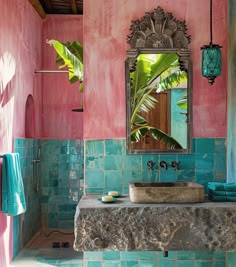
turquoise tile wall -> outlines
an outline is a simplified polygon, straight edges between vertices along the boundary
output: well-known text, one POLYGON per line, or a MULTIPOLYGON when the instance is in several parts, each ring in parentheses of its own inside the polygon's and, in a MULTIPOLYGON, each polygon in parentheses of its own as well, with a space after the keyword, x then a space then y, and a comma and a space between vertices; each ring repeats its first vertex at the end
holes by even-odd
POLYGON ((41 202, 44 221, 47 227, 52 228, 74 228, 74 215, 77 203, 78 203, 83 191, 83 168, 84 170, 83 161, 84 161, 83 154, 83 141, 79 140, 64 140, 66 141, 48 139, 43 141, 45 145, 42 149, 41 154, 41 202))
MULTIPOLYGON (((226 253, 222 252, 214 252, 176 251, 172 251, 168 253, 168 257, 163 257, 163 253, 160 251, 155 251, 127 252, 111 252, 84 252, 84 266, 87 267, 152 267, 158 267, 156 266, 165 267, 226 267, 226 253)), ((232 259, 234 257, 231 255, 232 259)), ((231 267, 231 265, 227 266, 231 267)))
POLYGON ((48 228, 74 228, 74 215, 76 206, 83 192, 83 163, 84 159, 83 154, 83 141, 79 140, 68 140, 64 141, 58 140, 48 140, 17 138, 14 141, 14 151, 19 153, 27 205, 27 211, 22 215, 14 216, 13 221, 13 258, 17 255, 21 248, 25 246, 39 230, 43 221, 48 228), (39 177, 38 192, 36 192, 36 177, 39 177), (41 160, 37 164, 32 162, 37 159, 41 160), (40 156, 39 154, 40 147, 40 156))
MULTIPOLYGON (((91 140, 85 141, 85 192, 101 194, 111 189, 115 189, 128 194, 128 182, 139 181, 196 181, 206 186, 208 181, 226 181, 226 159, 225 138, 215 138, 192 139, 192 154, 172 154, 140 155, 126 155, 125 140, 91 140), (180 170, 174 170, 171 166, 172 161, 180 162, 180 170), (168 170, 160 168, 159 163, 164 159, 168 164, 168 170), (155 163, 153 170, 149 170, 147 164, 150 159, 155 163)), ((222 252, 178 251, 174 252, 170 252, 168 257, 164 258, 162 252, 113 252, 84 252, 84 258, 85 266, 88 267, 119 267, 152 267, 156 266, 165 267, 225 267, 226 263, 225 259, 226 253, 222 252)), ((230 260, 234 258, 234 254, 230 255, 230 260)))
POLYGON ((125 139, 113 140, 91 140, 85 141, 85 175, 86 179, 85 190, 86 193, 96 193, 101 194, 111 189, 115 189, 128 194, 128 186, 129 182, 140 181, 195 181, 205 186, 210 181, 226 181, 226 151, 224 138, 200 138, 192 140, 192 154, 166 154, 126 155, 125 139), (162 159, 168 163, 168 169, 166 170, 160 167, 159 164, 162 159), (155 163, 154 170, 149 170, 147 164, 150 159, 155 163), (175 170, 171 165, 172 161, 180 162, 179 170, 175 170))
POLYGON ((14 151, 20 155, 20 161, 25 192, 25 197, 27 206, 27 210, 24 214, 13 217, 13 258, 17 255, 21 248, 25 246, 34 235, 40 229, 41 223, 40 216, 41 218, 40 205, 40 195, 37 194, 34 189, 33 168, 33 161, 37 155, 38 146, 41 140, 36 139, 32 139, 16 138, 14 141, 14 151))

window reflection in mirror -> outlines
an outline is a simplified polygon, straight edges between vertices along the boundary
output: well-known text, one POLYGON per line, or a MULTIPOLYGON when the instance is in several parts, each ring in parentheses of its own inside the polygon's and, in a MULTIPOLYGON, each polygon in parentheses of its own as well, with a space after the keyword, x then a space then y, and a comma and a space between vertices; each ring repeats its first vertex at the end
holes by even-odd
POLYGON ((135 59, 133 66, 130 63, 134 61, 133 57, 127 59, 126 69, 127 85, 127 147, 128 153, 177 152, 188 152, 190 148, 189 139, 189 87, 189 78, 188 69, 180 68, 180 62, 178 54, 173 52, 167 53, 162 52, 160 53, 139 53, 135 59))

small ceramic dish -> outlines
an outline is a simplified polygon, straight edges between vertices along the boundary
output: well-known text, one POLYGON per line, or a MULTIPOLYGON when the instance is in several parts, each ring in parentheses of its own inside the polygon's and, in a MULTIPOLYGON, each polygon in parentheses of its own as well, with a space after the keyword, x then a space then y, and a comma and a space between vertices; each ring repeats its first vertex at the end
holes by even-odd
POLYGON ((104 198, 100 197, 98 198, 97 199, 97 200, 103 203, 113 203, 117 201, 118 200, 114 197, 113 196, 111 200, 104 200, 102 199, 104 198))

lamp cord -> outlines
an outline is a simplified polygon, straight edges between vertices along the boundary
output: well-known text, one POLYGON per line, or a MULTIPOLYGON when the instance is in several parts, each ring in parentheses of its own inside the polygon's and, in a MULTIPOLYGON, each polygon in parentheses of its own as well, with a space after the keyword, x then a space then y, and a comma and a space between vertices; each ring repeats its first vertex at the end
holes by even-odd
POLYGON ((212 44, 212 38, 213 40, 212 34, 213 36, 212 31, 212 0, 210 0, 210 44, 212 44))

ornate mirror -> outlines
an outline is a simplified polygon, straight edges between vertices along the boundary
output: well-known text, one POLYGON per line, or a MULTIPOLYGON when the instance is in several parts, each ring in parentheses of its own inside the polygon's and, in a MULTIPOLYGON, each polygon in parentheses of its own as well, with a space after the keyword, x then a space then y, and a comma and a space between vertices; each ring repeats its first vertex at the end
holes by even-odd
POLYGON ((127 109, 127 154, 146 153, 189 153, 191 148, 191 107, 192 67, 190 57, 191 52, 188 48, 190 41, 190 36, 186 36, 187 29, 185 21, 179 21, 170 13, 165 13, 161 7, 157 7, 152 13, 146 13, 144 17, 131 23, 131 33, 128 37, 127 40, 131 47, 127 52, 127 58, 125 63, 126 79, 127 109))

